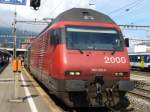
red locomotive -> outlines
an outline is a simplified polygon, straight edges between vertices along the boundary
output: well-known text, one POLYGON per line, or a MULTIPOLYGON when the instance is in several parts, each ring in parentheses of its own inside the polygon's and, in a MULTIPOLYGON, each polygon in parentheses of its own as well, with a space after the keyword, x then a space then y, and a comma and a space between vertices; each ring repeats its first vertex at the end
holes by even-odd
POLYGON ((126 107, 129 103, 128 99, 125 96, 125 94, 128 90, 128 82, 130 79, 130 67, 128 55, 126 46, 128 43, 128 41, 124 41, 121 31, 118 25, 111 19, 106 15, 96 11, 90 9, 74 8, 62 13, 53 20, 51 24, 40 33, 29 48, 27 54, 26 62, 26 66, 30 69, 31 73, 57 96, 70 106, 75 106, 79 107, 88 106, 102 106, 106 105, 115 108, 126 107))

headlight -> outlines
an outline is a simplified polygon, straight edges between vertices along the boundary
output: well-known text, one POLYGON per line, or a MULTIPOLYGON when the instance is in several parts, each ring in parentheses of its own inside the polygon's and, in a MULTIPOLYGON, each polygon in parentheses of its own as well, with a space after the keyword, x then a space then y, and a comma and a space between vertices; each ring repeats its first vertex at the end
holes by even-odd
POLYGON ((75 72, 75 75, 80 75, 80 72, 75 72))
POLYGON ((79 76, 81 73, 78 71, 67 71, 66 70, 65 75, 75 76, 79 76))
POLYGON ((74 75, 76 73, 72 72, 69 72, 69 75, 74 75))
POLYGON ((119 76, 123 76, 125 74, 121 72, 118 73, 119 76))
POLYGON ((115 76, 118 76, 118 73, 114 73, 115 76))
POLYGON ((115 76, 124 76, 128 74, 127 72, 117 72, 112 74, 115 76))

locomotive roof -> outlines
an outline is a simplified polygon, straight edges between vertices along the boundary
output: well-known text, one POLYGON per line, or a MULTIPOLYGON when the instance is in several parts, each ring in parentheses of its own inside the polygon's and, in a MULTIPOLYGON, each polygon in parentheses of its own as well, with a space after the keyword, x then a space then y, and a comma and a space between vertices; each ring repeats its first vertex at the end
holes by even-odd
POLYGON ((53 19, 51 23, 49 23, 49 24, 46 28, 45 27, 39 35, 43 33, 46 29, 54 23, 62 21, 74 21, 89 22, 95 22, 106 23, 110 23, 115 24, 115 22, 108 16, 102 13, 91 9, 79 8, 74 8, 70 9, 66 11, 65 11, 57 16, 57 17, 53 19))
POLYGON ((102 13, 91 9, 77 8, 73 8, 71 9, 66 11, 62 13, 55 18, 53 22, 56 23, 54 22, 65 21, 76 21, 89 22, 93 22, 108 23, 114 23, 112 24, 116 23, 108 16, 102 13))

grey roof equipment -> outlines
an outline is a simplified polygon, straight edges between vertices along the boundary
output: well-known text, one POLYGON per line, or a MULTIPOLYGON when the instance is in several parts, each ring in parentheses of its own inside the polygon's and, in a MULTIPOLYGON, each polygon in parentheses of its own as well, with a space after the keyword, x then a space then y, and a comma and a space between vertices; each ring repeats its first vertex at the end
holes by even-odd
POLYGON ((53 23, 55 23, 61 21, 74 21, 89 22, 95 22, 106 23, 110 23, 115 24, 115 22, 108 16, 100 12, 90 9, 77 8, 73 8, 71 9, 66 11, 57 16, 53 21, 53 23))

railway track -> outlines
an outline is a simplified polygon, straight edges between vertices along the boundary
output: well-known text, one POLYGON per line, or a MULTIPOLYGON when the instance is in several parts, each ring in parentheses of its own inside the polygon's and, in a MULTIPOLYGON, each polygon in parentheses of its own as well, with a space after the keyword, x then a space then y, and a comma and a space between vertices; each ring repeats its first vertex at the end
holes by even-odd
MULTIPOLYGON (((131 74, 130 79, 136 81, 138 82, 136 83, 142 83, 142 85, 148 85, 146 86, 150 85, 150 72, 142 71, 131 71, 131 74)), ((149 89, 150 87, 150 86, 148 87, 149 89)))
POLYGON ((130 94, 139 98, 140 98, 150 101, 150 90, 140 89, 142 88, 137 88, 134 90, 129 92, 129 94, 130 94))
POLYGON ((130 102, 130 107, 133 109, 132 112, 149 112, 150 108, 150 72, 144 71, 131 71, 131 76, 130 78, 136 82, 135 85, 134 90, 128 92, 127 97, 129 98, 130 102))
POLYGON ((1 74, 6 67, 7 67, 8 63, 5 63, 4 65, 0 67, 0 72, 1 74))
POLYGON ((133 70, 132 69, 131 74, 137 75, 150 77, 150 71, 145 70, 143 71, 137 70, 133 70))
POLYGON ((128 94, 134 97, 141 98, 145 100, 150 101, 150 80, 149 82, 150 76, 150 72, 146 71, 143 71, 135 70, 131 72, 131 78, 132 80, 136 80, 135 83, 136 81, 135 85, 135 89, 127 93, 130 93, 128 94))

